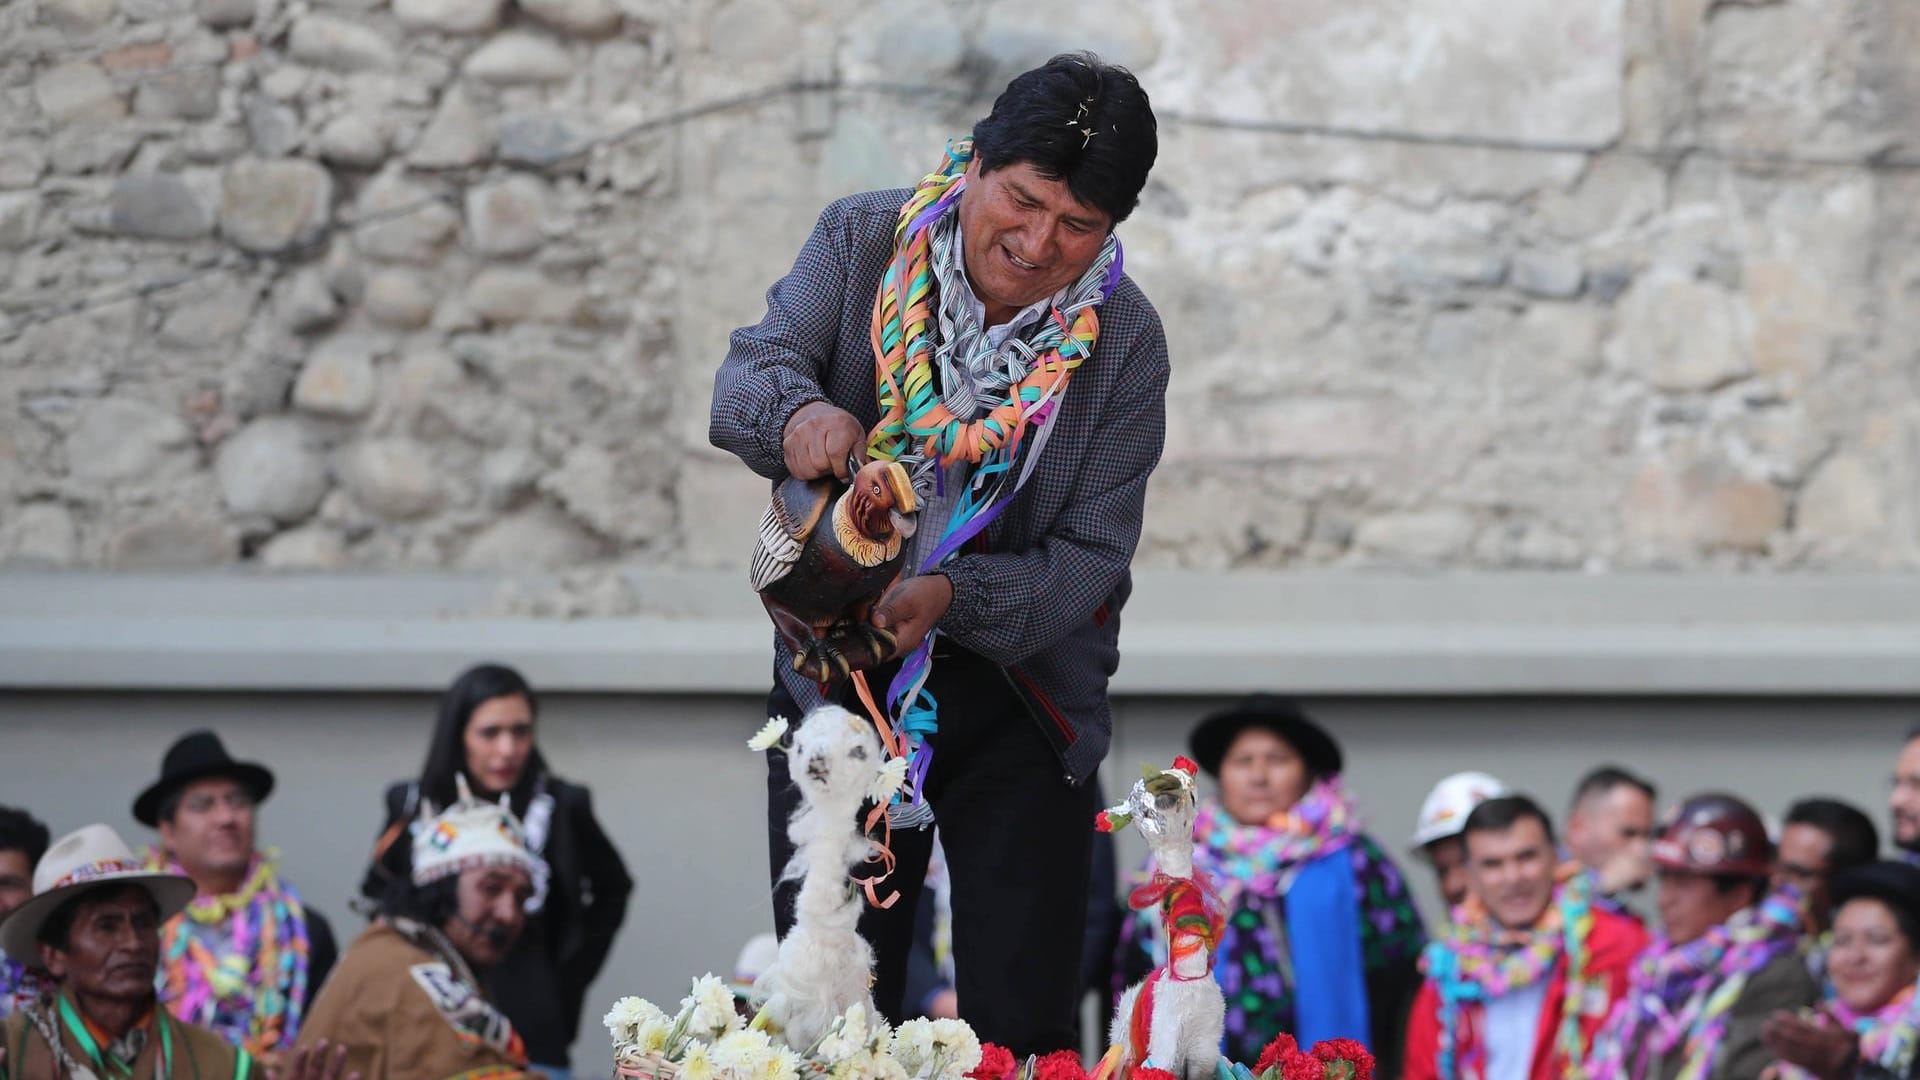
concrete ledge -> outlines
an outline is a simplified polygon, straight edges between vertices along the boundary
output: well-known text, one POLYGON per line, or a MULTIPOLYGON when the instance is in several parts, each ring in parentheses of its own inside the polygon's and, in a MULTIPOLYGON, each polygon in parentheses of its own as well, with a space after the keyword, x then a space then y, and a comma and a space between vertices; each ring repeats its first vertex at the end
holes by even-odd
MULTIPOLYGON (((1345 574, 1251 575, 1143 573, 1125 618, 1123 666, 1114 689, 1123 694, 1226 693, 1268 686, 1315 694, 1746 694, 1899 695, 1920 693, 1920 580, 1895 577, 1809 577, 1345 574)), ((665 693, 754 693, 768 683, 771 630, 740 574, 617 570, 637 610, 619 617, 551 618, 506 613, 568 588, 552 579, 404 576, 271 577, 224 573, 152 575, 0 574, 0 687, 17 689, 437 691, 461 666, 485 656, 509 660, 547 690, 665 693)))

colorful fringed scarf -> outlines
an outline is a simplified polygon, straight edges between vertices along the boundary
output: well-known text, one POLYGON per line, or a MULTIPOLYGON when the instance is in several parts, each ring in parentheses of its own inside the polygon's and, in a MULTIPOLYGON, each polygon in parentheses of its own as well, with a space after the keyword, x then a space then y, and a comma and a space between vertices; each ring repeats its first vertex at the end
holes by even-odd
POLYGON ((1869 1014, 1856 1014, 1837 1000, 1831 1003, 1833 1011, 1840 1020, 1861 1036, 1860 1059, 1877 1063, 1894 1076, 1908 1076, 1917 1048, 1920 1048, 1920 998, 1914 987, 1908 987, 1881 1009, 1869 1014))
POLYGON ((1795 951, 1802 926, 1799 896, 1791 887, 1782 887, 1757 906, 1742 911, 1693 942, 1678 947, 1658 938, 1633 966, 1626 995, 1617 1003, 1596 1046, 1591 1074, 1594 1080, 1643 1080, 1650 1057, 1680 1050, 1685 1059, 1677 1080, 1702 1080, 1709 1075, 1727 1028, 1730 1010, 1745 989, 1748 978, 1782 955, 1795 951))
POLYGON ((40 997, 50 987, 27 966, 7 957, 4 952, 0 952, 0 1020, 25 1007, 40 997))
MULTIPOLYGON (((1422 970, 1437 985, 1440 1002, 1437 1069, 1440 1080, 1452 1080, 1463 1075, 1484 1075, 1484 1060, 1459 1061, 1454 1040, 1462 1010, 1532 986, 1549 977, 1564 955, 1567 960, 1566 986, 1583 985, 1593 921, 1591 876, 1570 866, 1561 871, 1562 883, 1539 922, 1527 931, 1514 931, 1497 926, 1487 912, 1476 906, 1460 909, 1444 937, 1429 944, 1422 958, 1422 970)), ((1555 1053, 1564 1063, 1562 1075, 1567 1080, 1585 1078, 1587 1047, 1583 1045, 1580 1025, 1581 995, 1569 992, 1564 999, 1556 1031, 1555 1053)))
MULTIPOLYGON (((871 331, 880 419, 869 435, 868 454, 875 460, 899 460, 915 474, 916 486, 944 481, 944 466, 965 463, 972 471, 938 544, 914 573, 930 573, 1000 514, 1029 477, 1074 370, 1092 356, 1099 330, 1098 308, 1119 283, 1123 262, 1119 241, 1110 233, 1096 259, 1023 342, 988 357, 954 355, 956 342, 941 342, 937 316, 943 288, 949 294, 965 285, 946 219, 957 212, 972 151, 970 139, 950 143, 941 169, 924 177, 901 209, 895 229, 895 251, 878 288, 871 331), (1018 474, 1013 469, 1028 435, 1033 440, 1018 474)), ((932 750, 923 740, 937 728, 937 703, 923 691, 930 667, 931 634, 905 659, 887 691, 885 723, 890 721, 896 746, 909 758, 908 778, 888 814, 895 824, 924 824, 931 820, 921 795, 932 750)), ((955 337, 977 345, 984 336, 968 328, 955 337)), ((949 309, 967 319, 962 304, 949 309)))
MULTIPOLYGON (((247 1051, 260 1054, 292 1046, 308 1003, 309 938, 304 909, 296 890, 277 876, 277 852, 256 855, 240 890, 218 897, 198 896, 162 930, 162 999, 172 1014, 184 1022, 207 1028, 247 1051)), ((149 868, 185 875, 185 870, 155 849, 145 859, 149 868)))
MULTIPOLYGON (((1859 1058, 1862 1063, 1874 1063, 1892 1077, 1907 1077, 1913 1064, 1916 1048, 1920 1046, 1920 997, 1913 986, 1905 988, 1880 1009, 1865 1014, 1857 1013, 1832 996, 1830 984, 1827 988, 1826 1008, 1844 1025, 1859 1037, 1859 1058)), ((1777 1080, 1815 1080, 1812 1073, 1793 1064, 1780 1062, 1777 1069, 1777 1080)))
POLYGON ((1269 899, 1283 895, 1290 875, 1297 867, 1347 847, 1360 834, 1357 812, 1338 775, 1317 782, 1291 810, 1277 815, 1265 825, 1246 826, 1237 823, 1213 800, 1202 802, 1195 821, 1195 866, 1215 882, 1229 904, 1244 890, 1269 899))

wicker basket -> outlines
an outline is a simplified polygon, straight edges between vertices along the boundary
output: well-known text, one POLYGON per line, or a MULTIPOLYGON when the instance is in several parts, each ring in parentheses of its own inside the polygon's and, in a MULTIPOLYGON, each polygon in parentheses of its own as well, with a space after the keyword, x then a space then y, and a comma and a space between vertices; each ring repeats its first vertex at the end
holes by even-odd
POLYGON ((615 1080, 675 1080, 680 1070, 678 1064, 668 1060, 662 1054, 655 1052, 634 1058, 624 1059, 615 1064, 615 1080))

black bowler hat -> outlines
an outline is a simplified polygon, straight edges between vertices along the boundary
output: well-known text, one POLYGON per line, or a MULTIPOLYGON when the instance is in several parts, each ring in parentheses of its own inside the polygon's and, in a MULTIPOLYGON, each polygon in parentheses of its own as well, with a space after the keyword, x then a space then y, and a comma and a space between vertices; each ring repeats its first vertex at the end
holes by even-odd
POLYGON ((256 804, 266 799, 274 787, 274 775, 261 765, 233 760, 215 732, 203 730, 184 735, 168 749, 163 759, 160 778, 140 794, 133 804, 133 817, 147 827, 157 827, 160 806, 169 795, 193 781, 211 777, 225 777, 233 779, 249 790, 256 804))
MULTIPOLYGON (((1836 912, 1854 899, 1868 898, 1879 900, 1895 912, 1903 935, 1910 935, 1915 927, 1920 925, 1920 868, 1903 862, 1882 861, 1855 867, 1836 875, 1831 884, 1832 909, 1836 912)), ((1909 948, 1920 948, 1920 942, 1908 941, 1909 948)))
POLYGON ((1303 759, 1310 773, 1316 778, 1339 774, 1344 759, 1339 745, 1326 730, 1310 718, 1294 702, 1268 694, 1260 693, 1249 696, 1230 708, 1206 717, 1193 730, 1188 740, 1192 756, 1205 772, 1217 777, 1222 760, 1237 737, 1248 728, 1259 728, 1270 731, 1288 743, 1303 759))

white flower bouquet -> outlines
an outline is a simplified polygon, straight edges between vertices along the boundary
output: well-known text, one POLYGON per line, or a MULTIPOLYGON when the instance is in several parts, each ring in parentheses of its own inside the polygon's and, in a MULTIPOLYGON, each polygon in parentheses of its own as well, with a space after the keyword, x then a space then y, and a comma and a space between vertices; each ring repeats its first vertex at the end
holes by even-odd
POLYGON ((769 1034, 759 1022, 748 1027, 735 1010, 733 994, 711 973, 696 980, 678 1012, 670 1017, 654 1004, 637 997, 620 998, 603 1019, 613 1043, 617 1076, 623 1080, 964 1080, 982 1061, 982 1045, 970 1027, 960 1020, 913 1020, 896 1030, 861 1005, 853 1005, 812 1046, 788 1047, 777 1034, 769 1034))
MULTIPOLYGON (((689 1080, 715 1080, 713 1052, 726 1043, 727 1080, 793 1080, 793 1072, 782 1075, 767 1071, 771 1066, 765 1061, 778 1055, 750 1053, 752 1039, 728 1043, 730 1036, 749 1034, 734 1007, 734 995, 720 979, 710 973, 695 980, 678 1013, 670 1017, 651 1002, 631 996, 618 999, 603 1020, 613 1042, 617 1073, 632 1080, 669 1080, 682 1074, 689 1080)), ((752 1033, 761 1042, 769 1042, 761 1032, 752 1033)))

